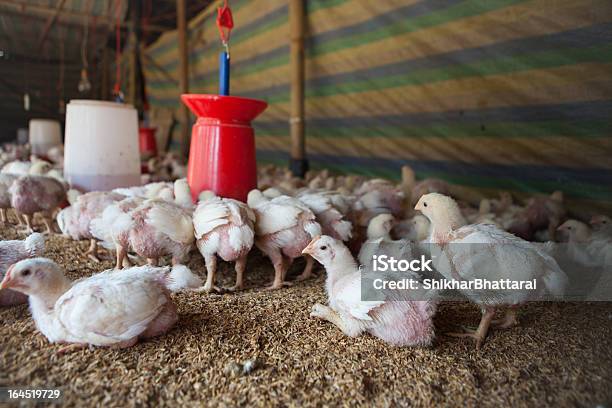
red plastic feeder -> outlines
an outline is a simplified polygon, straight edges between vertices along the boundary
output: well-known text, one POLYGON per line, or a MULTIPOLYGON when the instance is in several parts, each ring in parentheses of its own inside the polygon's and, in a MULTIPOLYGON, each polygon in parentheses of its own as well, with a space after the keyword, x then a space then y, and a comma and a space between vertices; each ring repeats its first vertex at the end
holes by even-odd
POLYGON ((156 128, 139 127, 139 146, 141 157, 146 158, 153 157, 157 155, 157 149, 155 135, 156 128))
POLYGON ((182 100, 198 118, 193 127, 188 167, 188 181, 195 202, 199 193, 205 190, 213 190, 218 196, 235 199, 245 202, 249 191, 257 187, 257 176, 254 131, 250 123, 267 108, 266 101, 230 96, 195 94, 183 94, 182 100))

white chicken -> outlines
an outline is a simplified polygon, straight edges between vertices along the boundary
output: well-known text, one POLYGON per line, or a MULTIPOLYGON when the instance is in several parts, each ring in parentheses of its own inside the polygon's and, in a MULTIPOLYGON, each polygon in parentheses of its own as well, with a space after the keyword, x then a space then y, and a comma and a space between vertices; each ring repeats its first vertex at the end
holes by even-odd
POLYGON ((66 191, 64 185, 52 177, 26 175, 20 177, 14 181, 9 189, 11 200, 11 204, 18 216, 23 215, 27 228, 27 232, 33 232, 31 221, 32 217, 36 212, 40 212, 47 230, 46 233, 53 234, 53 212, 67 201, 66 191))
MULTIPOLYGON (((194 244, 195 238, 191 211, 175 203, 157 199, 147 200, 138 207, 129 213, 130 218, 128 239, 129 247, 137 254, 147 259, 149 264, 156 265, 161 257, 171 254, 173 265, 185 261, 194 244)), ((127 252, 127 247, 122 249, 127 252)))
POLYGON ((57 216, 57 222, 62 233, 74 240, 90 240, 90 245, 84 255, 99 263, 97 244, 95 237, 91 232, 90 226, 92 221, 102 216, 103 211, 110 205, 125 198, 123 195, 112 192, 91 192, 79 196, 76 200, 74 204, 61 210, 57 216))
MULTIPOLYGON (((3 279, 9 267, 13 264, 24 259, 38 257, 43 255, 45 248, 44 236, 38 233, 32 233, 24 241, 14 240, 0 241, 0 279, 3 279)), ((19 292, 8 289, 0 289, 0 306, 10 306, 25 303, 27 302, 27 296, 19 292)))
POLYGON ((297 198, 307 206, 315 214, 317 222, 321 225, 323 234, 331 236, 342 241, 348 241, 352 235, 352 223, 344 219, 344 215, 341 211, 343 207, 337 208, 334 199, 333 193, 323 192, 312 192, 308 191, 303 193, 297 194, 297 198))
MULTIPOLYGON (((282 196, 269 200, 258 190, 252 190, 248 195, 248 206, 255 211, 256 219, 255 231, 256 235, 256 246, 271 259, 275 272, 274 280, 269 289, 277 289, 291 283, 285 281, 286 274, 294 259, 302 255, 302 251, 314 237, 321 234, 321 229, 313 212, 299 200, 286 196, 282 196)), ((306 257, 306 266, 303 272, 297 279, 301 280, 310 278, 314 261, 310 257, 306 257)))
POLYGON ((212 192, 200 193, 200 201, 193 215, 193 221, 197 248, 205 259, 207 274, 206 285, 202 288, 207 292, 214 290, 220 290, 216 286, 217 255, 227 262, 235 262, 236 284, 231 290, 241 290, 244 286, 244 273, 246 266, 247 256, 254 243, 254 232, 255 214, 246 204, 233 199, 216 197, 212 192))
POLYGON ((399 238, 415 242, 419 242, 425 240, 429 236, 430 230, 430 222, 426 217, 420 214, 416 214, 414 217, 396 222, 392 232, 399 238))
POLYGON ((516 325, 516 308, 521 304, 531 300, 539 300, 546 296, 557 297, 563 295, 567 282, 567 278, 554 259, 537 246, 489 224, 465 225, 465 221, 456 202, 452 198, 436 193, 431 193, 422 196, 415 207, 429 219, 432 225, 431 242, 432 259, 435 269, 448 280, 473 281, 477 279, 495 281, 529 282, 535 280, 536 284, 533 290, 523 285, 520 289, 481 290, 469 289, 461 291, 469 299, 483 308, 483 315, 478 330, 461 333, 452 333, 453 336, 474 338, 478 349, 482 344, 492 323, 502 329, 516 325), (500 321, 492 322, 496 308, 508 305, 506 317, 500 321))
POLYGON ((5 174, 28 175, 26 174, 37 175, 44 175, 52 169, 52 164, 45 161, 40 160, 35 162, 27 161, 15 161, 8 163, 4 166, 0 172, 5 174))
POLYGON ((130 248, 129 241, 129 234, 132 223, 130 213, 141 205, 145 200, 139 197, 130 197, 110 205, 103 211, 101 217, 92 220, 90 224, 90 231, 93 236, 100 241, 105 248, 111 250, 116 250, 117 257, 116 266, 117 269, 121 268, 127 260, 127 255, 130 248))
POLYGON ((593 229, 593 234, 596 239, 608 240, 612 240, 612 219, 605 215, 595 215, 591 218, 590 223, 593 229))
POLYGON ((66 278, 61 267, 51 260, 44 258, 35 258, 21 261, 11 266, 0 284, 0 288, 11 288, 29 296, 30 308, 38 330, 52 343, 75 343, 82 346, 91 345, 121 348, 131 346, 141 339, 151 338, 165 333, 173 327, 179 318, 169 293, 200 286, 202 281, 183 265, 176 265, 171 269, 146 266, 130 268, 125 273, 111 269, 74 282, 66 278))
POLYGON ((390 344, 398 346, 429 346, 434 338, 434 327, 432 319, 435 313, 436 305, 434 301, 426 298, 425 293, 414 291, 390 291, 384 293, 384 300, 361 300, 362 275, 358 266, 346 246, 339 241, 329 236, 315 237, 303 252, 312 256, 324 266, 327 272, 326 289, 330 306, 315 304, 312 309, 311 316, 331 322, 347 336, 355 337, 366 331, 390 344))

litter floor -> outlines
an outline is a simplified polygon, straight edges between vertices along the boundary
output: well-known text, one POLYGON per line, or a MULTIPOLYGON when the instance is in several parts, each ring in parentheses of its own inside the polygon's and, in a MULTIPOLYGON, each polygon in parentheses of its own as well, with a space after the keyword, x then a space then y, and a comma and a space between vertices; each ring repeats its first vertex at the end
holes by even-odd
MULTIPOLYGON (((324 271, 319 268, 317 278, 277 291, 261 291, 272 279, 272 268, 268 260, 254 250, 249 259, 246 280, 249 289, 241 292, 217 295, 190 293, 175 295, 181 319, 174 329, 164 336, 121 350, 97 348, 83 349, 66 354, 57 354, 62 345, 52 345, 36 330, 26 305, 0 310, 0 386, 62 387, 63 405, 84 406, 184 405, 189 406, 355 406, 585 406, 608 405, 612 400, 612 303, 535 303, 524 306, 519 314, 520 326, 505 331, 492 331, 480 352, 470 340, 446 337, 442 334, 463 325, 475 326, 481 317, 478 308, 466 302, 442 303, 435 319, 437 338, 432 348, 396 348, 367 335, 357 338, 347 338, 332 324, 308 317, 311 307, 315 302, 325 302, 324 271), (245 374, 238 369, 247 361, 254 364, 250 373, 245 374)), ((93 263, 82 255, 88 243, 79 243, 54 235, 47 242, 46 256, 64 266, 70 278, 79 278, 112 267, 112 262, 93 263)), ((221 263, 220 276, 222 286, 231 286, 234 278, 232 266, 221 263)), ((0 227, 0 239, 23 239, 12 226, 0 227)), ((193 253, 190 268, 204 277, 205 271, 200 254, 193 253)), ((293 269, 295 275, 303 264, 297 264, 293 269)))

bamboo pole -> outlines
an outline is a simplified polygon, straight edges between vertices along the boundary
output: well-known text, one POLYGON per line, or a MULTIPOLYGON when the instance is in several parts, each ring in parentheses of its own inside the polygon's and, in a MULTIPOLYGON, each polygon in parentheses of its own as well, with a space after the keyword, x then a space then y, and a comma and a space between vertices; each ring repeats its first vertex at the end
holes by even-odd
POLYGON ((290 168, 294 176, 303 177, 308 169, 308 163, 306 159, 305 146, 304 119, 304 35, 305 17, 304 2, 301 0, 290 0, 289 5, 290 39, 290 46, 291 96, 290 101, 291 107, 289 124, 290 122, 291 149, 290 168))
MULTIPOLYGON (((186 16, 186 11, 185 0, 176 0, 177 10, 177 26, 179 41, 179 86, 181 95, 189 92, 188 59, 187 31, 186 16)), ((181 123, 182 125, 181 130, 180 151, 182 155, 186 157, 188 155, 190 138, 189 135, 189 111, 186 105, 181 103, 180 111, 181 123)))

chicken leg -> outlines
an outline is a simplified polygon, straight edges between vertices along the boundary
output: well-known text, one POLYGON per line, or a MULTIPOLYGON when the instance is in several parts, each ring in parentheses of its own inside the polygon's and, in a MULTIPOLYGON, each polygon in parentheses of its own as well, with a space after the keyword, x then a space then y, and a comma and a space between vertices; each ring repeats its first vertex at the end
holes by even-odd
POLYGON ((235 266, 236 276, 236 281, 234 286, 227 290, 233 291, 242 290, 244 287, 244 272, 246 268, 247 255, 245 255, 236 260, 235 266))
POLYGON ((296 279, 296 281, 302 281, 311 278, 313 275, 312 271, 314 263, 314 259, 310 256, 307 255, 305 256, 306 260, 306 265, 303 271, 296 279))
POLYGON ((6 224, 8 220, 7 221, 6 209, 2 208, 1 210, 0 208, 0 221, 3 223, 1 224, 6 224))
POLYGON ((445 333, 446 336, 463 338, 464 337, 470 337, 476 340, 476 347, 478 351, 483 344, 486 337, 494 315, 495 313, 495 309, 489 307, 485 309, 478 327, 475 331, 465 329, 465 331, 460 333, 445 333))
POLYGON ((358 323, 349 318, 350 319, 343 318, 334 310, 327 306, 318 303, 313 305, 310 316, 328 321, 336 326, 346 335, 350 337, 356 337, 363 331, 363 327, 358 323))
POLYGON ((274 279, 272 285, 266 288, 266 290, 273 290, 282 288, 284 286, 291 286, 293 283, 285 281, 285 276, 290 264, 287 265, 281 252, 279 249, 271 249, 267 254, 270 258, 273 264, 274 269, 275 273, 274 279))
POLYGON ((31 224, 31 215, 25 214, 23 214, 23 216, 25 223, 25 227, 24 232, 28 234, 32 234, 34 231, 31 224))
POLYGON ((208 293, 214 292, 223 292, 220 288, 215 285, 216 279, 217 263, 217 259, 216 255, 209 255, 205 257, 205 261, 207 273, 207 277, 205 285, 201 288, 196 291, 204 291, 208 293))
POLYGON ((83 254, 89 257, 89 258, 95 262, 101 262, 98 256, 98 254, 97 241, 94 239, 90 239, 90 245, 89 247, 83 254))
POLYGON ((116 246, 117 259, 116 262, 116 269, 122 269, 123 267, 124 260, 127 259, 127 249, 122 246, 118 244, 116 246))

